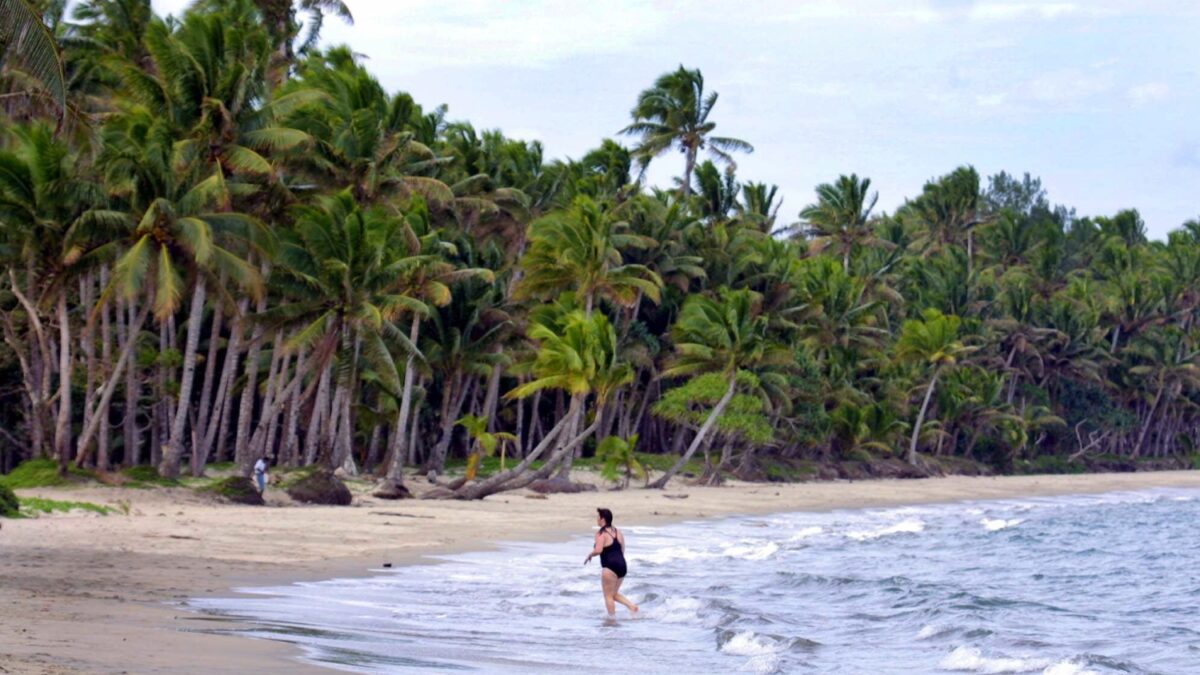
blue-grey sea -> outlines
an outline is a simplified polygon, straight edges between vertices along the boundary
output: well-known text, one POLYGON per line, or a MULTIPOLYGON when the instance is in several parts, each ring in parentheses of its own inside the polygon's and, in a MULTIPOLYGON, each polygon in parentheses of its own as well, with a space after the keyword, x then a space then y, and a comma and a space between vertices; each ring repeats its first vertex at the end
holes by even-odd
POLYGON ((378 571, 376 576, 250 589, 242 597, 197 599, 189 604, 205 613, 249 621, 248 636, 293 642, 314 662, 354 672, 613 673, 1033 673, 1079 675, 1086 673, 1200 673, 1200 490, 1158 490, 1141 492, 731 518, 658 527, 625 527, 630 570, 623 592, 642 606, 641 616, 630 620, 622 607, 615 621, 607 621, 599 591, 598 566, 581 564, 591 545, 590 533, 559 543, 509 543, 494 551, 445 556, 426 564, 378 571))

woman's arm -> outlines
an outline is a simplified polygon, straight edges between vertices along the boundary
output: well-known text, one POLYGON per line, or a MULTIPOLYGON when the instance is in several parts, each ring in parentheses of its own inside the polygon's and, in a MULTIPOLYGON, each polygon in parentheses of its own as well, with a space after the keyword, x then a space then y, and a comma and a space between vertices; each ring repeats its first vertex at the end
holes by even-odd
POLYGON ((589 554, 585 560, 584 565, 588 564, 593 557, 600 555, 604 548, 604 533, 597 532, 595 539, 595 543, 593 551, 589 554))

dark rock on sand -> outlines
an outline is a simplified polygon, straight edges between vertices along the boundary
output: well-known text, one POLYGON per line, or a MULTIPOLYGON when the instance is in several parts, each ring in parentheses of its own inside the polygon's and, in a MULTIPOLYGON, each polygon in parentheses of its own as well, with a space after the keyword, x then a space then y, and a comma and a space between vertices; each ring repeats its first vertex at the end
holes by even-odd
POLYGON ((319 470, 298 480, 287 488, 286 492, 293 499, 300 502, 313 504, 346 506, 352 503, 352 494, 346 485, 337 477, 327 470, 319 470))

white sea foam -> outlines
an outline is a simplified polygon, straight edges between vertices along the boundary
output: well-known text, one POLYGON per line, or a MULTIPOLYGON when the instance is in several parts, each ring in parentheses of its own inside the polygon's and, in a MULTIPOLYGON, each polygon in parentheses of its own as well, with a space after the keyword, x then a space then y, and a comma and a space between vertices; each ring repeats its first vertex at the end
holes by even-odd
POLYGON ((802 529, 792 536, 788 541, 795 542, 818 535, 824 532, 823 528, 819 526, 810 526, 802 529))
POLYGON ((702 602, 695 598, 668 598, 661 607, 652 612, 652 616, 661 622, 668 623, 691 623, 699 620, 699 612, 703 606, 702 602))
POLYGON ((687 548, 682 546, 666 547, 650 553, 628 555, 631 560, 648 562, 658 564, 663 564, 678 560, 688 561, 713 558, 719 555, 713 552, 687 548))
POLYGON ((563 583, 559 588, 561 591, 569 593, 586 593, 596 590, 597 584, 593 578, 586 580, 574 580, 563 583))
POLYGON ((923 531, 925 527, 925 522, 915 519, 908 519, 889 526, 871 530, 848 531, 846 537, 859 541, 864 541, 897 534, 908 534, 919 533, 923 531))
POLYGON ((744 631, 734 635, 721 646, 720 650, 727 654, 743 656, 757 656, 777 653, 781 647, 774 641, 757 635, 751 631, 744 631))
POLYGON ((916 639, 923 640, 930 638, 942 632, 943 628, 933 624, 929 624, 922 627, 916 636, 916 639))
POLYGON ((1023 519, 995 519, 983 518, 978 522, 988 531, 996 531, 1016 526, 1023 522, 1023 519))
POLYGON ((1051 663, 1044 659, 1019 658, 1013 657, 992 657, 983 655, 980 650, 972 647, 960 646, 943 658, 939 663, 939 667, 945 670, 982 673, 989 674, 1029 672, 1049 667, 1051 663))
POLYGON ((779 671, 780 663, 780 657, 776 654, 764 654, 752 657, 739 669, 743 672, 751 672, 760 675, 769 675, 779 671))
POLYGON ((755 561, 764 560, 770 557, 779 550, 779 546, 774 542, 766 542, 765 544, 757 545, 748 544, 746 545, 726 545, 723 552, 724 556, 755 561))
POLYGON ((1044 669, 1042 675, 1099 675, 1098 671, 1089 670, 1084 666, 1073 660, 1067 660, 1053 664, 1044 669))

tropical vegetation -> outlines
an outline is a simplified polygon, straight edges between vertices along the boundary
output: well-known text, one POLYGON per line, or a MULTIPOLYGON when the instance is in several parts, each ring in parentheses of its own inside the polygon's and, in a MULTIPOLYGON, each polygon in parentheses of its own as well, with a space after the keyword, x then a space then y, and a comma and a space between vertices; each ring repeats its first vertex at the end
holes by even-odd
POLYGON ((924 474, 961 460, 1006 471, 1096 462, 1189 462, 1200 439, 1200 219, 1184 223, 1163 241, 1150 240, 1136 209, 1089 217, 1050 202, 1039 178, 952 167, 890 213, 876 208, 878 186, 861 176, 830 176, 797 211, 782 212, 777 188, 739 175, 734 156, 754 150, 748 142, 718 133, 719 98, 698 70, 679 67, 636 94, 629 119, 612 121, 631 146, 607 138, 578 160, 548 158, 542 144, 484 130, 384 87, 349 47, 320 45, 321 19, 350 17, 350 6, 333 1, 199 0, 179 17, 161 18, 146 0, 85 0, 75 3, 4 0, 0 69, 0 472, 27 460, 54 460, 61 472, 153 466, 165 481, 230 461, 245 475, 261 455, 283 465, 378 477, 383 495, 398 496, 413 472, 440 478, 464 460, 470 475, 442 484, 452 496, 476 498, 543 480, 568 480, 574 463, 597 456, 610 480, 662 487, 703 456, 705 482, 778 475, 777 465, 888 461, 924 474), (673 185, 649 186, 644 169, 653 161, 679 172, 673 185), (479 470, 498 451, 500 471, 479 470))

